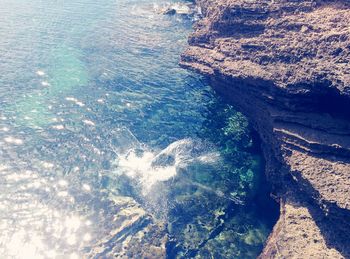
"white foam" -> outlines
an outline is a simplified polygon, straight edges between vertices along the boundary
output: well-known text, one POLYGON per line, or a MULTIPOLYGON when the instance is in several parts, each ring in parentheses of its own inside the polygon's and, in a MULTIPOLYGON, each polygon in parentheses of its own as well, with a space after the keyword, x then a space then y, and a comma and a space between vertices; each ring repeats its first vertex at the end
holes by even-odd
POLYGON ((150 187, 151 187, 157 182, 162 181, 166 181, 175 176, 176 174, 176 166, 162 167, 156 168, 152 166, 152 162, 155 157, 154 153, 148 152, 144 152, 142 156, 136 155, 135 151, 131 151, 125 156, 121 157, 119 161, 119 165, 123 170, 125 174, 129 177, 139 179, 144 188, 145 191, 148 191, 150 187))
POLYGON ((219 158, 219 154, 216 152, 206 150, 208 149, 201 143, 188 139, 182 139, 171 144, 159 153, 148 151, 142 151, 134 149, 130 150, 127 154, 119 157, 118 166, 124 174, 131 178, 139 181, 143 188, 144 194, 148 193, 153 185, 159 182, 167 181, 175 177, 179 168, 184 168, 190 163, 197 161, 203 163, 215 163, 219 158))

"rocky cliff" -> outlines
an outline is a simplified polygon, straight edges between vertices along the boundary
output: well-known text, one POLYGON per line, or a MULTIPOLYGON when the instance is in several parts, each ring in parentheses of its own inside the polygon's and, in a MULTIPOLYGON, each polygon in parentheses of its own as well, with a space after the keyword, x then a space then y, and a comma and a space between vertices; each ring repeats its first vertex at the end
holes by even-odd
POLYGON ((255 128, 260 134, 267 163, 266 174, 274 186, 274 195, 281 203, 281 215, 262 253, 260 258, 350 258, 350 64, 350 2, 345 0, 341 1, 311 0, 198 0, 197 4, 202 8, 203 18, 195 25, 195 29, 189 40, 189 47, 182 56, 181 65, 206 75, 217 92, 225 97, 250 118, 255 128))

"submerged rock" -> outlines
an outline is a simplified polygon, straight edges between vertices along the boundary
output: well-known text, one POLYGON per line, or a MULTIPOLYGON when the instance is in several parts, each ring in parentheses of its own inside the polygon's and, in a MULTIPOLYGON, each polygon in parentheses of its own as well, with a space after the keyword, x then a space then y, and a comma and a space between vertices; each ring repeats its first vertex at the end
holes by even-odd
POLYGON ((153 219, 151 215, 146 212, 135 200, 129 197, 111 195, 110 200, 114 203, 115 209, 113 220, 109 225, 113 226, 108 234, 106 234, 104 239, 99 241, 91 250, 89 254, 89 258, 164 258, 166 254, 167 233, 164 224, 153 219))
POLYGON ((162 14, 167 15, 173 15, 177 14, 182 15, 193 15, 195 12, 195 6, 191 3, 176 3, 166 7, 162 10, 161 11, 162 14))

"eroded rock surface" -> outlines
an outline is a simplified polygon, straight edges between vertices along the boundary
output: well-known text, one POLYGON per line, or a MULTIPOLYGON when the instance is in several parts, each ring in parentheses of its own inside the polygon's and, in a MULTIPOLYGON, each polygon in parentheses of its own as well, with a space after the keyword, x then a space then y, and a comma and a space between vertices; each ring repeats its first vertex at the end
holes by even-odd
POLYGON ((350 225, 350 64, 350 5, 348 1, 294 0, 257 0, 253 1, 241 0, 197 0, 205 17, 196 24, 194 33, 189 38, 190 46, 182 56, 181 65, 207 75, 213 87, 250 118, 261 137, 267 164, 267 176, 274 184, 275 188, 274 192, 281 201, 281 217, 270 237, 262 256, 264 258, 350 258, 350 225))

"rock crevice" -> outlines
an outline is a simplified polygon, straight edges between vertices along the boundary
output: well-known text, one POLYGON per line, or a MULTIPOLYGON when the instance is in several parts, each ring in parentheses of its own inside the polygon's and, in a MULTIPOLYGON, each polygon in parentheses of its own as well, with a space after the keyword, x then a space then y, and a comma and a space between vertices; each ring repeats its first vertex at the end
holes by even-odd
POLYGON ((189 46, 182 56, 181 65, 207 76, 215 90, 250 118, 253 125, 260 134, 267 163, 267 176, 274 185, 274 191, 281 201, 281 216, 272 233, 261 256, 263 258, 350 258, 350 227, 350 64, 350 3, 346 1, 306 0, 257 0, 253 1, 241 0, 198 0, 197 4, 202 8, 203 18, 195 25, 195 29, 189 39, 189 46))

